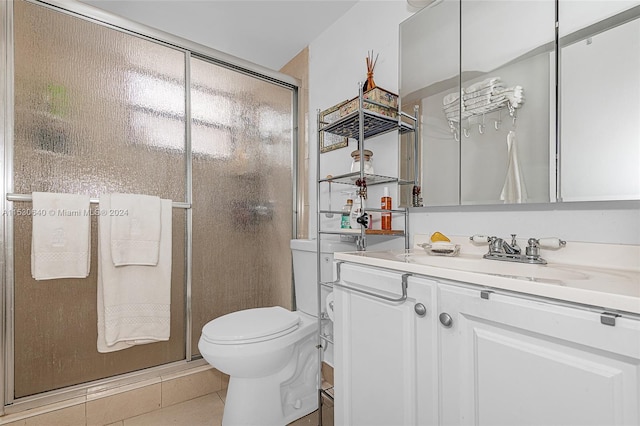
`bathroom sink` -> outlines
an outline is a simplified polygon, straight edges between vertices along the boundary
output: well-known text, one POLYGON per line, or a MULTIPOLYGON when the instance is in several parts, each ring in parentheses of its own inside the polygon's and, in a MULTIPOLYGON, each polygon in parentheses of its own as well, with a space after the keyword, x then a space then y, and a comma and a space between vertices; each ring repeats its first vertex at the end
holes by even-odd
POLYGON ((397 257, 409 263, 416 263, 425 265, 471 272, 502 276, 527 280, 531 281, 552 282, 560 283, 564 281, 573 280, 584 280, 589 278, 588 274, 579 271, 567 266, 549 264, 545 265, 531 264, 513 262, 490 260, 485 259, 480 256, 465 255, 463 254, 455 257, 439 256, 433 256, 422 253, 404 253, 397 256, 397 257))
POLYGON ((470 244, 464 236, 452 242, 461 246, 460 253, 456 256, 427 254, 418 244, 428 240, 427 236, 416 240, 416 247, 405 250, 380 250, 337 253, 336 260, 350 262, 399 271, 440 280, 457 282, 510 291, 586 305, 640 314, 640 246, 616 246, 586 243, 572 243, 569 250, 575 250, 571 253, 548 250, 542 254, 548 263, 544 265, 485 259, 486 248, 470 244))

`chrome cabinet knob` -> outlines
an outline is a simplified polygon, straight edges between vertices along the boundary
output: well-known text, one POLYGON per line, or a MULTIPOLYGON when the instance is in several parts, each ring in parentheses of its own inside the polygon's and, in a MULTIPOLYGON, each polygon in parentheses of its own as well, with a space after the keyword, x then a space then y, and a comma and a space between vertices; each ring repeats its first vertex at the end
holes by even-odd
POLYGON ((427 310, 424 304, 420 303, 416 303, 414 307, 414 309, 417 315, 421 317, 423 317, 426 315, 427 311, 427 310))
POLYGON ((453 320, 451 316, 447 313, 442 313, 439 315, 439 319, 442 325, 448 328, 452 326, 453 324, 453 320))

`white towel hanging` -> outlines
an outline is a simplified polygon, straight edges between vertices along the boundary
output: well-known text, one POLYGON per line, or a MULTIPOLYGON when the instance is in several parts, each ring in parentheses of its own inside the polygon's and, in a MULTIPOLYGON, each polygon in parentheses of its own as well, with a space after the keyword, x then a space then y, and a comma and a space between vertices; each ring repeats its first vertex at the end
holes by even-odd
POLYGON ((31 270, 33 278, 37 280, 44 280, 64 278, 85 278, 89 275, 90 261, 90 211, 89 196, 84 195, 34 192, 32 198, 34 215, 32 225, 31 270))
POLYGON ((508 158, 508 163, 506 177, 500 197, 505 203, 521 203, 526 202, 528 197, 524 178, 519 163, 517 152, 516 135, 514 131, 510 131, 507 136, 508 158))
MULTIPOLYGON (((168 340, 170 336, 170 314, 172 251, 172 206, 170 200, 161 200, 161 227, 159 259, 157 266, 130 265, 116 267, 113 263, 110 247, 111 221, 108 216, 99 216, 98 278, 97 293, 98 321, 98 336, 97 343, 98 351, 102 353, 125 349, 135 345, 168 340)), ((107 211, 110 209, 110 195, 101 195, 100 208, 107 211)))
POLYGON ((154 266, 158 264, 161 229, 161 201, 159 197, 139 194, 111 194, 111 205, 109 213, 111 220, 111 254, 115 266, 136 265, 149 265, 154 266))

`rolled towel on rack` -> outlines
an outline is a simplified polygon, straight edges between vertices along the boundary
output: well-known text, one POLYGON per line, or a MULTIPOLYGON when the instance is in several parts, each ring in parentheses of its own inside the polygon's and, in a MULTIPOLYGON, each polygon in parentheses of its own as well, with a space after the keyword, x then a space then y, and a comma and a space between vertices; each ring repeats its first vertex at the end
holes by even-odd
MULTIPOLYGON (((461 106, 457 104, 454 106, 443 108, 443 111, 445 111, 445 113, 449 113, 449 112, 453 113, 458 112, 461 110, 461 106)), ((462 109, 464 109, 464 105, 463 104, 462 109)))
POLYGON ((443 100, 443 112, 448 121, 455 122, 475 116, 489 113, 507 107, 511 109, 520 108, 524 102, 524 90, 522 86, 518 85, 510 87, 505 86, 499 77, 492 77, 461 90, 463 101, 459 102, 459 97, 458 93, 451 93, 445 96, 443 100))
POLYGON ((500 101, 475 104, 473 108, 469 108, 464 111, 463 115, 469 116, 482 114, 506 107, 507 103, 507 99, 505 98, 500 101))
POLYGON ((458 103, 454 103, 446 106, 443 106, 443 111, 459 111, 461 107, 462 106, 458 103))
POLYGON ((459 93, 454 92, 446 95, 443 98, 443 105, 445 106, 453 104, 457 104, 460 97, 459 93))
POLYGON ((524 89, 520 86, 515 86, 512 90, 508 90, 503 92, 513 107, 517 108, 524 103, 524 89))
POLYGON ((524 97, 524 90, 522 86, 517 85, 518 86, 516 86, 505 88, 495 92, 496 95, 508 95, 516 97, 524 97))
POLYGON ((450 93, 443 97, 443 106, 447 106, 458 103, 461 95, 464 101, 466 99, 471 99, 485 95, 489 95, 505 89, 505 86, 499 77, 492 77, 471 85, 469 87, 460 89, 460 93, 456 92, 450 93))
POLYGON ((464 100, 470 100, 487 95, 491 95, 499 92, 505 88, 504 84, 500 83, 493 86, 470 92, 466 91, 463 97, 464 100))
POLYGON ((503 84, 500 77, 490 77, 480 82, 472 84, 464 89, 466 94, 468 93, 480 90, 484 88, 491 87, 503 84))
POLYGON ((485 105, 491 102, 493 96, 489 95, 484 95, 484 96, 464 101, 464 105, 466 109, 472 108, 475 106, 481 105, 485 105))

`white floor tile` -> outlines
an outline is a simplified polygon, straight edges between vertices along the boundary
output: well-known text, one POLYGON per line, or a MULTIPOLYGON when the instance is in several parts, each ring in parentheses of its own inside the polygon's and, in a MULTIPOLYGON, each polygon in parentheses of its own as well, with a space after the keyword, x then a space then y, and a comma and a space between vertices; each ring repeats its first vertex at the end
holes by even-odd
POLYGON ((221 426, 224 404, 217 393, 207 395, 157 410, 153 412, 124 420, 124 426, 213 426, 221 426))
MULTIPOLYGON (((160 409, 153 412, 123 420, 123 426, 221 426, 226 390, 210 394, 181 403, 160 409)), ((290 424, 290 426, 313 426, 317 425, 317 411, 290 424)), ((333 407, 325 405, 323 412, 323 420, 324 426, 333 426, 333 407)))

